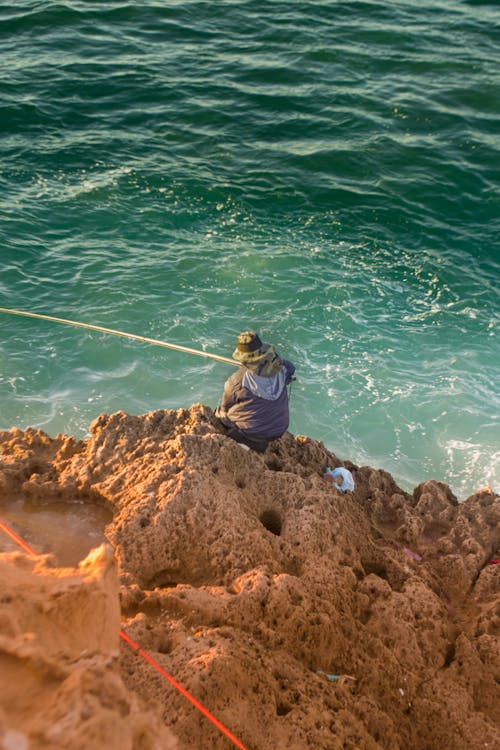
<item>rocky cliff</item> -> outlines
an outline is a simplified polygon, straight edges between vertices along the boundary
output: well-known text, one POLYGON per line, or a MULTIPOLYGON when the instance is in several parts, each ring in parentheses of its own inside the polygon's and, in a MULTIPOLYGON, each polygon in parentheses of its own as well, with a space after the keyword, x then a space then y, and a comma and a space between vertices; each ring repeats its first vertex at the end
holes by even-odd
POLYGON ((408 495, 386 471, 357 466, 330 453, 321 442, 287 433, 261 454, 244 450, 224 435, 210 408, 195 404, 190 410, 157 411, 138 417, 120 413, 98 417, 85 440, 14 429, 0 434, 0 520, 2 504, 21 498, 32 503, 81 502, 103 505, 113 513, 105 532, 110 545, 93 552, 78 568, 60 569, 53 557, 30 558, 22 552, 1 554, 0 677, 0 746, 5 750, 45 750, 51 748, 221 750, 235 745, 118 635, 120 628, 224 724, 248 750, 481 750, 500 746, 500 645, 499 566, 491 563, 500 553, 500 498, 485 487, 459 505, 447 485, 427 480, 408 495), (343 494, 321 477, 326 466, 345 466, 354 472, 355 492, 343 494))

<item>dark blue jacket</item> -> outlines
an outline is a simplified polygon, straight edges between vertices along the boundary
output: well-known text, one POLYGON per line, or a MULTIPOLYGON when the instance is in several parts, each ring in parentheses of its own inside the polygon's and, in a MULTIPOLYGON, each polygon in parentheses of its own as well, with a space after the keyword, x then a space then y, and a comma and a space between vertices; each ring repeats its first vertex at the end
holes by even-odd
POLYGON ((289 421, 289 413, 287 385, 291 382, 295 369, 294 365, 286 360, 282 360, 283 366, 276 375, 269 377, 258 376, 245 367, 241 367, 225 383, 220 407, 216 412, 223 423, 230 427, 231 423, 250 436, 257 438, 272 439, 278 438, 288 429, 289 421))

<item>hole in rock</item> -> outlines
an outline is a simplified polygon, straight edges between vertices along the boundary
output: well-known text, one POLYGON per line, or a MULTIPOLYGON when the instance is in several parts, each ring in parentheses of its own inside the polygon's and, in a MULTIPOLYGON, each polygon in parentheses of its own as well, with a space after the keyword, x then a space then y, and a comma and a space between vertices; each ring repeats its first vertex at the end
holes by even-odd
POLYGON ((276 711, 278 716, 285 716, 291 711, 291 707, 286 704, 282 703, 278 703, 276 711))
POLYGON ((389 580, 388 574, 386 568, 382 564, 376 563, 363 563, 364 570, 366 575, 374 574, 383 579, 387 581, 389 580))
POLYGON ((448 645, 447 651, 445 656, 445 660, 443 666, 445 668, 449 667, 453 660, 454 660, 456 651, 455 648, 455 643, 453 642, 448 645))
POLYGON ((266 466, 271 470, 276 471, 280 471, 282 470, 282 466, 280 462, 277 458, 273 457, 270 457, 266 462, 266 466))
POLYGON ((266 510, 260 515, 259 519, 263 526, 269 531, 275 535, 279 536, 281 533, 282 523, 279 515, 276 511, 272 510, 266 510))
MULTIPOLYGON (((82 501, 66 502, 51 502, 43 504, 35 504, 23 499, 0 504, 0 517, 8 526, 39 553, 55 553, 59 566, 76 566, 94 548, 106 541, 104 532, 105 526, 112 521, 112 513, 104 507, 82 501)), ((0 552, 20 551, 19 545, 2 533, 0 537, 0 552)))
POLYGON ((165 588, 175 588, 179 583, 182 578, 178 569, 166 569, 158 571, 145 585, 146 589, 165 588))
POLYGON ((172 652, 174 648, 174 644, 172 640, 170 639, 165 639, 158 644, 157 650, 159 653, 168 655, 172 652))

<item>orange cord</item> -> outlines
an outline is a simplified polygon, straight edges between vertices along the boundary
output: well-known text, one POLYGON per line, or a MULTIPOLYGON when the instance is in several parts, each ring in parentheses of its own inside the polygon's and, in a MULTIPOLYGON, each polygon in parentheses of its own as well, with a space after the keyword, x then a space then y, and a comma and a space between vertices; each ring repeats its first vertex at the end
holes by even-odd
MULTIPOLYGON (((119 636, 126 644, 140 655, 150 664, 182 694, 188 700, 241 750, 247 750, 243 744, 202 704, 167 672, 161 666, 154 658, 145 651, 122 630, 120 630, 119 636)), ((29 553, 35 556, 39 554, 28 544, 2 521, 0 519, 0 528, 14 541, 22 548, 29 553)))

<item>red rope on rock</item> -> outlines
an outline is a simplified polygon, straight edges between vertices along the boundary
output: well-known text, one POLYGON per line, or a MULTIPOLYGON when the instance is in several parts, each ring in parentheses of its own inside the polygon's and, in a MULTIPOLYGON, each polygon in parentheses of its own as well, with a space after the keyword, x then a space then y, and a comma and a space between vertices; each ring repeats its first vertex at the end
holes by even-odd
POLYGON ((241 750, 246 750, 243 744, 209 711, 167 672, 161 666, 153 657, 139 647, 124 631, 120 631, 119 635, 128 645, 138 653, 147 661, 185 697, 241 750))
MULTIPOLYGON (((151 665, 181 693, 188 700, 241 750, 247 750, 243 744, 201 703, 186 689, 179 683, 165 670, 161 666, 152 656, 145 651, 122 630, 119 633, 120 638, 131 648, 144 658, 151 665)), ((23 549, 34 556, 40 555, 19 536, 3 522, 0 519, 0 529, 4 532, 23 549)))
POLYGON ((29 553, 35 556, 39 554, 31 547, 19 536, 3 522, 0 519, 0 529, 2 530, 14 541, 22 548, 29 553))

